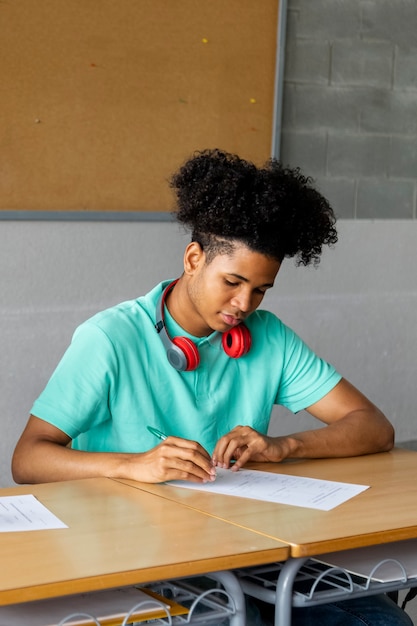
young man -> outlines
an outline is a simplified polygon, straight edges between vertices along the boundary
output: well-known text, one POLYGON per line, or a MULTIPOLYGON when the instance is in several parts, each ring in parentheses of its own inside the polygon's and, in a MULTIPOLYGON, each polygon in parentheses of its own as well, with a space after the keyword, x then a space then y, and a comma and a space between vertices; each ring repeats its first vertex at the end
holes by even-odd
MULTIPOLYGON (((28 483, 101 476, 155 482, 182 479, 198 482, 215 480, 216 465, 236 471, 250 461, 280 461, 287 458, 350 456, 387 451, 393 446, 393 428, 381 411, 329 365, 317 356, 272 313, 258 310, 266 291, 273 286, 284 257, 296 257, 301 264, 317 263, 324 245, 336 243, 335 217, 328 203, 299 171, 285 168, 273 159, 261 169, 235 156, 216 150, 196 153, 171 180, 177 196, 177 220, 191 230, 193 236, 184 253, 184 271, 179 279, 162 282, 146 295, 100 313, 77 328, 71 344, 46 387, 33 406, 29 421, 16 447, 11 468, 16 481, 28 483), (321 429, 274 437, 266 435, 273 404, 282 404, 295 412, 305 409, 325 425, 321 429), (160 444, 151 429, 155 429, 167 436, 160 444)), ((393 603, 389 620, 374 623, 411 624, 393 603)), ((387 600, 374 598, 368 602, 378 613, 378 603, 387 600)), ((308 612, 303 610, 301 624, 308 612)))

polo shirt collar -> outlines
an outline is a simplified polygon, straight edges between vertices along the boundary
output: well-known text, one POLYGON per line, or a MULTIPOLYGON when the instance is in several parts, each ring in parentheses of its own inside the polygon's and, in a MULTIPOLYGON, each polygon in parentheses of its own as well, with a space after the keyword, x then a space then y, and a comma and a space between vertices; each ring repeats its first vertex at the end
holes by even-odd
POLYGON ((222 335, 220 332, 214 331, 209 335, 204 337, 197 337, 192 335, 184 330, 174 319, 171 315, 166 306, 164 312, 164 317, 165 325, 167 329, 168 333, 171 338, 178 336, 184 336, 188 338, 194 342, 198 347, 208 344, 220 348, 221 346, 221 339, 222 335))

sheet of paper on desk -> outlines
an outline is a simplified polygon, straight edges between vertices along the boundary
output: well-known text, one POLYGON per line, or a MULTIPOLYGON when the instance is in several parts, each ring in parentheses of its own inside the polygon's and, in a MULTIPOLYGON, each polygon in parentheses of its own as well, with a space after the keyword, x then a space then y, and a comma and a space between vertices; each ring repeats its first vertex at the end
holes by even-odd
POLYGON ((403 580, 405 574, 407 578, 417 578, 417 539, 407 540, 325 554, 314 558, 315 560, 331 566, 339 567, 349 572, 375 581, 384 582, 403 580))
POLYGON ((54 529, 59 528, 67 528, 67 526, 53 514, 34 496, 30 494, 26 495, 8 496, 4 496, 0 497, 0 532, 54 529))
POLYGON ((187 488, 248 498, 328 511, 332 509, 365 490, 368 486, 315 479, 261 471, 241 469, 237 472, 218 468, 216 480, 212 483, 198 484, 185 481, 172 481, 166 484, 187 488))

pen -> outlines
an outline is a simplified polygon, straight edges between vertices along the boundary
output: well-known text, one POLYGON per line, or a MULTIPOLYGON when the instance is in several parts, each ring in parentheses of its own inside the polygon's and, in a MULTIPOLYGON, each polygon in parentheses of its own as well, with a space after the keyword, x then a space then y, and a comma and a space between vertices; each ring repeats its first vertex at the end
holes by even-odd
POLYGON ((146 426, 149 431, 150 432, 158 438, 163 441, 166 439, 167 439, 167 435, 166 435, 157 429, 150 426, 146 426))

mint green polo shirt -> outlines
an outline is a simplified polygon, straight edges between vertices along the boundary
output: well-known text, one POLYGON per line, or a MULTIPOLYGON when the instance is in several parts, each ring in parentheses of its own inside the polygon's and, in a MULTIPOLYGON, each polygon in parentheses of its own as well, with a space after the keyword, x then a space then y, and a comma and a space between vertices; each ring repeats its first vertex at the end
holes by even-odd
POLYGON ((165 321, 170 336, 186 335, 197 344, 200 355, 200 366, 194 371, 179 372, 169 364, 163 344, 154 327, 156 304, 167 281, 158 285, 145 296, 120 304, 95 315, 77 328, 71 343, 43 391, 32 407, 33 414, 57 427, 73 439, 73 448, 92 451, 143 452, 159 443, 146 427, 152 426, 167 434, 198 441, 211 454, 219 438, 237 425, 248 425, 266 435, 273 405, 280 404, 295 412, 310 406, 328 393, 341 378, 332 366, 315 355, 303 341, 271 312, 258 310, 245 321, 253 337, 250 352, 238 359, 229 358, 223 351, 220 334, 216 332, 205 338, 193 337, 183 331, 166 311, 165 321))

